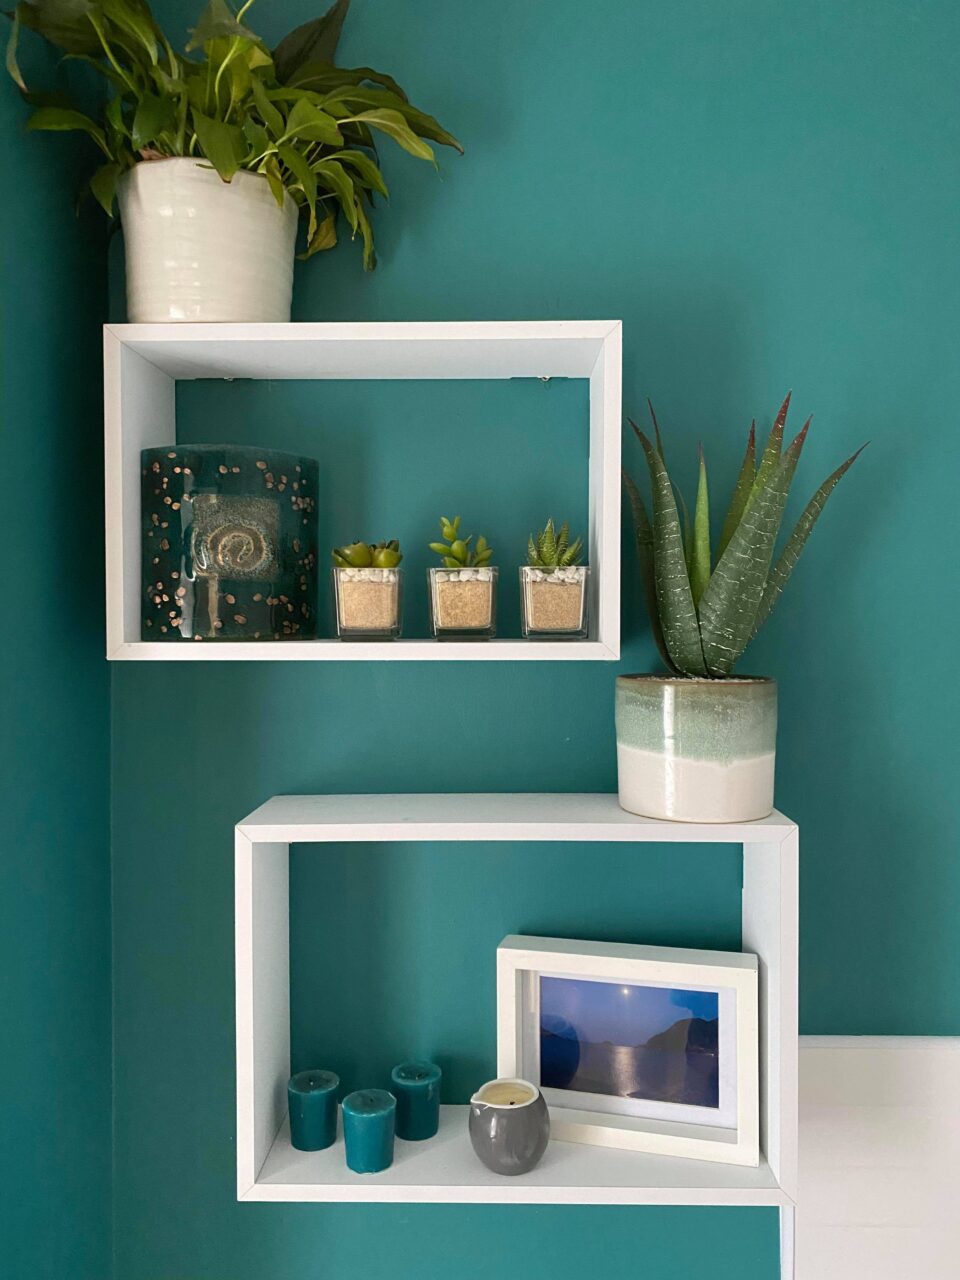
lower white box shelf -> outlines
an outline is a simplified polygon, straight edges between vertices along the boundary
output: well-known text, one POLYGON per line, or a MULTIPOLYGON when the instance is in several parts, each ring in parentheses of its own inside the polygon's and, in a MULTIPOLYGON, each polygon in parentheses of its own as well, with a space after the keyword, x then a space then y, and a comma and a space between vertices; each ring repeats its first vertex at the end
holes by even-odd
POLYGON ((662 822, 625 813, 614 794, 490 794, 277 796, 250 815, 236 827, 237 1198, 246 1201, 736 1205, 779 1206, 781 1219, 782 1280, 792 1280, 797 1151, 797 1098, 798 828, 776 810, 763 821, 730 824, 662 822), (717 843, 743 845, 742 948, 759 960, 761 1161, 757 1169, 553 1141, 539 1167, 521 1178, 502 1178, 487 1171, 474 1155, 468 1137, 465 1107, 444 1107, 439 1136, 422 1144, 398 1143, 394 1167, 379 1175, 355 1175, 346 1168, 342 1141, 324 1153, 301 1153, 290 1147, 285 1087, 290 1073, 289 845, 296 842, 344 844, 374 841, 580 841, 630 843, 642 859, 644 843, 717 843))
POLYGON ((253 1185, 240 1198, 247 1201, 667 1205, 710 1205, 783 1206, 791 1204, 765 1159, 757 1169, 667 1157, 660 1157, 567 1142, 551 1142, 538 1168, 521 1177, 503 1177, 487 1170, 473 1152, 467 1129, 468 1106, 443 1106, 438 1136, 423 1142, 396 1141, 394 1164, 380 1174, 355 1174, 346 1167, 342 1133, 333 1147, 321 1152, 301 1152, 290 1146, 288 1125, 285 1120, 253 1185))

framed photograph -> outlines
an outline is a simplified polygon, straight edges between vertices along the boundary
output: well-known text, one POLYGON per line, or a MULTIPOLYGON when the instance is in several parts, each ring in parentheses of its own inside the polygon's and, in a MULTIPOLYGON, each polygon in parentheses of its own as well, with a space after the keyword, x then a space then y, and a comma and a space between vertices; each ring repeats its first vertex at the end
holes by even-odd
POLYGON ((550 1108, 552 1136, 561 1139, 661 1154, 753 1166, 759 1165, 758 959, 753 955, 510 935, 499 945, 497 957, 498 1077, 521 1077, 539 1085, 550 1108))

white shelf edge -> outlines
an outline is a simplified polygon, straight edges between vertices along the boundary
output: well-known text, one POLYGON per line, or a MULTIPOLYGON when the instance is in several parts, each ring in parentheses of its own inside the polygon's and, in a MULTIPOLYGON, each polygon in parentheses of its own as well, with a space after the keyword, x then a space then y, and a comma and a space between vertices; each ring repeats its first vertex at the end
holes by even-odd
POLYGON ((630 814, 620 808, 615 793, 406 793, 402 794, 290 796, 275 796, 237 824, 237 831, 255 843, 339 842, 484 841, 752 843, 779 842, 798 829, 789 818, 775 810, 768 818, 756 822, 730 824, 671 822, 630 814))
POLYGON ((346 1168, 342 1136, 325 1152, 299 1153, 290 1146, 288 1124, 284 1121, 254 1184, 237 1196, 241 1201, 392 1203, 475 1203, 637 1205, 729 1205, 785 1207, 794 1203, 779 1186, 765 1159, 755 1168, 653 1156, 552 1140, 540 1165, 527 1176, 504 1178, 487 1171, 472 1152, 467 1132, 467 1106, 443 1106, 439 1136, 424 1143, 397 1143, 393 1167, 377 1175, 356 1175, 346 1168))
POLYGON ((437 641, 426 639, 350 642, 322 638, 321 640, 220 642, 214 641, 122 642, 106 654, 109 660, 130 661, 515 661, 618 661, 619 651, 600 641, 531 641, 508 639, 477 642, 437 641))

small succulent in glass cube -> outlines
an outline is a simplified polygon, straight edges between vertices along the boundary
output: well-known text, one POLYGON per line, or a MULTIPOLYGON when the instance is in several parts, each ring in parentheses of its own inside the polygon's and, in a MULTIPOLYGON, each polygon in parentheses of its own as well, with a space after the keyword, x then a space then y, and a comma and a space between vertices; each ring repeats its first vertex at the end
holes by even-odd
POLYGON ((359 542, 336 548, 331 552, 334 564, 332 571, 338 637, 343 640, 358 639, 392 639, 400 634, 403 572, 399 567, 403 557, 398 540, 373 544, 359 542))
POLYGON ((522 613, 522 631, 525 638, 575 639, 585 637, 587 630, 586 604, 589 569, 579 564, 582 554, 582 538, 578 537, 571 543, 568 523, 564 521, 558 532, 551 517, 537 536, 531 535, 528 542, 528 564, 520 569, 522 613))
POLYGON ((498 571, 491 563, 493 552, 485 537, 479 536, 474 544, 474 535, 461 536, 460 529, 461 518, 458 514, 453 520, 441 516, 439 523, 444 541, 430 542, 429 549, 441 557, 442 567, 428 569, 432 629, 436 639, 487 639, 494 637, 496 620, 496 590, 498 571))

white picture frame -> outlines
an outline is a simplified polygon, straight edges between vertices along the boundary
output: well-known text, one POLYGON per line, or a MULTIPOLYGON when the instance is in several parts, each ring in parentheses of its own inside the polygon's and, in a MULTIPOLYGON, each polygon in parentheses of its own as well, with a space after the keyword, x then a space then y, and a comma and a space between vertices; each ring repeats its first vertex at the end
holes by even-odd
POLYGON ((756 1167, 760 1164, 759 1087, 758 964, 756 955, 512 935, 504 938, 497 950, 497 1074, 502 1077, 524 1077, 541 1087, 550 1109, 552 1138, 671 1156, 756 1167), (717 993, 719 1053, 719 1096, 716 1108, 541 1086, 539 1049, 541 1032, 539 996, 542 978, 561 978, 692 992, 717 993))

